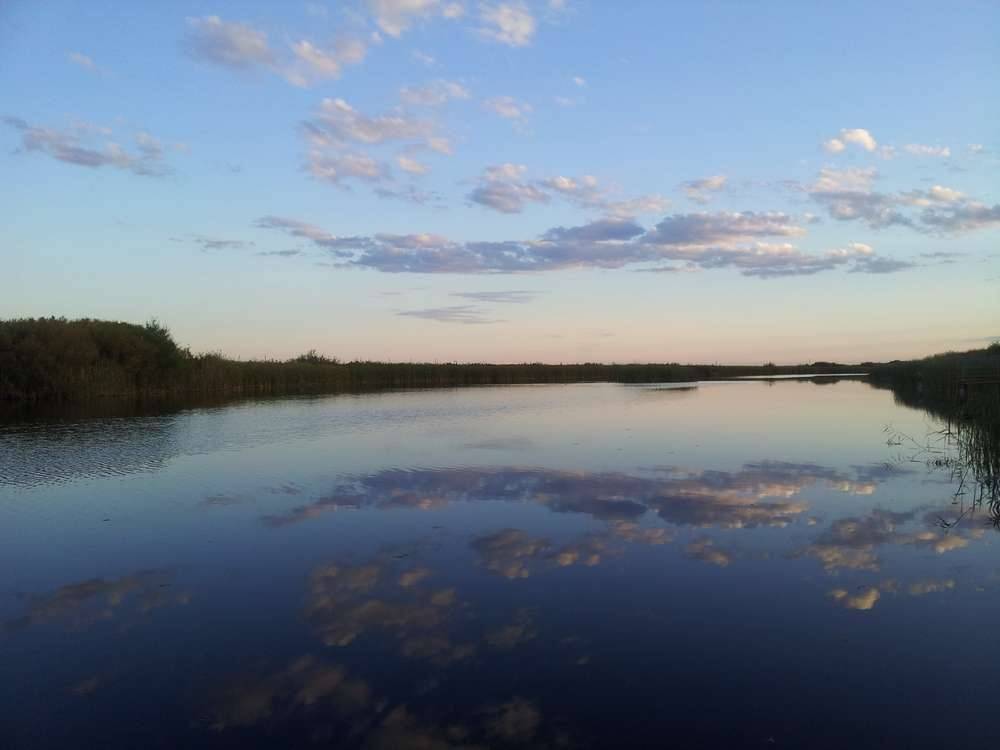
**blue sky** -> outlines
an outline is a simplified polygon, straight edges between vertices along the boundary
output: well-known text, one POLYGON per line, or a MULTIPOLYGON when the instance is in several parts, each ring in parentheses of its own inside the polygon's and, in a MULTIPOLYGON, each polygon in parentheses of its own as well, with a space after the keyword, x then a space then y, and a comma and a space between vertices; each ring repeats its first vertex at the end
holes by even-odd
POLYGON ((861 361, 974 347, 1000 335, 999 101, 988 84, 1000 71, 1000 7, 992 3, 814 3, 376 0, 351 2, 8 2, 0 6, 0 190, 6 211, 1 233, 0 317, 58 315, 165 321, 184 344, 237 356, 291 356, 311 347, 346 358, 520 361, 861 361))

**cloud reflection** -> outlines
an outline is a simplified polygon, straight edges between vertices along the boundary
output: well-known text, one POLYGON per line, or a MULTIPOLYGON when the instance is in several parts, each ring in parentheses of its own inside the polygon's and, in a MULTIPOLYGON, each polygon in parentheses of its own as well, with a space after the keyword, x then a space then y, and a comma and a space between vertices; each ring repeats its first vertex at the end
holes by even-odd
POLYGON ((115 579, 94 578, 66 584, 47 594, 32 594, 25 597, 26 609, 24 615, 3 622, 2 629, 6 632, 14 632, 33 626, 61 622, 71 629, 78 629, 119 616, 137 615, 144 616, 161 607, 178 604, 188 604, 189 593, 176 591, 172 586, 171 575, 168 571, 150 570, 142 571, 115 579))
POLYGON ((634 522, 651 510, 665 521, 677 525, 732 528, 786 525, 808 508, 805 503, 793 499, 808 487, 818 484, 838 492, 867 495, 885 478, 876 467, 857 467, 848 473, 817 465, 767 461, 747 464, 737 471, 689 471, 673 468, 656 469, 646 476, 612 472, 586 472, 514 467, 396 470, 385 471, 344 482, 327 495, 284 512, 265 516, 261 521, 272 527, 281 527, 340 510, 367 508, 429 510, 456 503, 496 501, 539 504, 557 513, 581 513, 603 521, 634 522))

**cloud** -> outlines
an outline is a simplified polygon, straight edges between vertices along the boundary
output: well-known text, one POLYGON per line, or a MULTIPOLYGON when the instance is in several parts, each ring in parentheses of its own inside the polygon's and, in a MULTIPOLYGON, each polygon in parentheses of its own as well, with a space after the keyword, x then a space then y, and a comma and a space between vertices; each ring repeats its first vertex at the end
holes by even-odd
POLYGON ((91 57, 78 52, 69 52, 66 58, 72 63, 86 70, 94 72, 98 71, 98 67, 91 57))
POLYGON ((524 3, 520 2, 509 3, 481 3, 480 8, 480 16, 481 24, 479 31, 484 37, 503 44, 514 47, 528 46, 536 30, 536 20, 524 3))
POLYGON ((451 100, 461 100, 470 98, 469 90, 459 82, 441 79, 437 79, 419 87, 404 87, 400 89, 400 99, 406 104, 413 106, 440 106, 451 100))
POLYGON ((420 205, 427 205, 440 201, 441 196, 437 193, 425 191, 418 188, 413 185, 408 184, 398 188, 383 186, 375 187, 374 192, 378 197, 386 199, 401 200, 420 205))
POLYGON ((200 246, 202 250, 206 252, 220 250, 245 249, 255 246, 254 242, 250 241, 230 239, 217 238, 200 235, 194 235, 192 238, 195 243, 200 246))
POLYGON ((725 186, 727 182, 727 177, 722 175, 716 175, 682 183, 682 188, 689 199, 700 204, 707 204, 716 192, 721 191, 725 186))
POLYGON ((831 138, 823 143, 823 147, 828 153, 835 154, 843 152, 846 147, 845 143, 841 140, 837 138, 831 138))
MULTIPOLYGON (((766 278, 810 274, 841 268, 860 272, 883 273, 904 268, 902 263, 881 262, 870 247, 859 242, 817 254, 802 252, 787 242, 769 242, 770 237, 791 238, 804 232, 786 213, 722 212, 713 214, 679 214, 668 217, 649 230, 630 220, 602 219, 574 227, 554 227, 533 240, 458 242, 435 234, 380 234, 356 237, 336 237, 317 229, 316 244, 332 252, 339 266, 370 268, 391 273, 501 273, 550 271, 569 268, 617 268, 641 263, 661 270, 682 268, 733 269, 747 276, 766 278), (678 261, 684 266, 667 265, 678 261)), ((545 194, 515 179, 514 184, 499 181, 523 174, 520 164, 494 167, 473 199, 511 213, 520 210, 526 200, 544 200, 545 194)), ((301 231, 291 219, 287 226, 264 218, 258 225, 296 233, 301 231)))
MULTIPOLYGON (((899 512, 876 509, 863 516, 841 518, 836 521, 813 542, 796 554, 817 558, 828 572, 835 572, 839 569, 848 569, 878 571, 880 564, 876 549, 887 545, 908 546, 929 549, 941 554, 964 548, 970 543, 969 538, 951 530, 945 531, 930 529, 908 531, 905 527, 916 519, 917 511, 899 512)), ((929 513, 922 520, 925 527, 937 523, 937 513, 929 513)))
POLYGON ((468 195, 470 201, 503 213, 520 213, 528 203, 547 203, 550 197, 540 188, 522 180, 528 168, 524 165, 505 163, 486 168, 480 178, 478 184, 468 195))
POLYGON ((842 606, 849 609, 862 610, 871 610, 879 600, 880 596, 880 590, 876 587, 867 587, 855 594, 851 595, 846 590, 841 588, 835 589, 829 592, 829 596, 842 606))
POLYGON ((402 170, 410 174, 419 175, 426 174, 429 170, 428 166, 404 154, 397 156, 397 164, 402 170))
POLYGON ((398 311, 396 315, 404 317, 411 317, 446 323, 473 324, 486 324, 495 323, 500 321, 486 317, 485 313, 481 308, 470 305, 458 305, 445 307, 398 311))
POLYGON ((989 205, 975 200, 967 200, 950 206, 932 207, 925 208, 920 217, 921 223, 933 229, 948 233, 956 233, 994 227, 1000 225, 1000 204, 989 205))
POLYGON ((529 303, 538 297, 540 293, 535 291, 519 290, 504 290, 498 291, 457 292, 450 295, 486 303, 521 304, 529 303))
POLYGON ((436 60, 433 56, 419 50, 415 50, 412 54, 413 58, 427 67, 432 67, 436 64, 436 60))
POLYGON ((327 242, 335 241, 335 237, 314 225, 296 220, 274 216, 264 216, 255 223, 256 227, 282 230, 294 237, 310 240, 324 246, 327 242))
POLYGON ((292 722, 306 710, 317 708, 329 716, 352 717, 367 711, 372 702, 370 686, 362 680, 351 678, 343 667, 321 661, 309 655, 293 660, 285 669, 269 674, 243 674, 217 689, 205 715, 213 731, 220 732, 232 729, 243 729, 265 722, 292 722))
POLYGON ((916 268, 919 264, 913 262, 896 259, 863 257, 858 260, 848 272, 853 273, 884 274, 896 272, 916 268))
POLYGON ((304 39, 291 43, 288 52, 279 56, 270 46, 265 32, 245 23, 227 22, 217 16, 187 19, 188 31, 185 41, 186 50, 194 59, 238 70, 263 69, 281 76, 294 86, 305 87, 319 81, 338 78, 345 66, 360 64, 366 56, 367 46, 363 40, 351 37, 341 37, 331 47, 325 48, 304 39))
POLYGON ((849 145, 854 145, 866 151, 871 152, 875 151, 878 145, 875 139, 868 130, 859 128, 854 129, 842 129, 837 137, 831 138, 823 143, 823 147, 828 153, 835 154, 843 152, 849 145))
POLYGON ((258 66, 271 66, 275 61, 274 56, 268 44, 266 33, 244 23, 223 21, 219 16, 208 16, 200 18, 187 18, 188 31, 186 43, 189 54, 196 59, 228 67, 246 69, 258 66))
POLYGON ((597 178, 591 175, 585 175, 576 178, 567 176, 557 175, 537 182, 538 186, 552 193, 568 200, 584 208, 593 208, 602 206, 604 202, 603 191, 599 186, 597 178))
POLYGON ((488 718, 486 724, 489 733, 499 738, 504 742, 523 744, 531 742, 534 738, 541 723, 541 715, 535 705, 521 698, 516 698, 500 706, 488 710, 488 718))
POLYGON ((365 154, 351 152, 329 155, 315 150, 310 152, 307 158, 307 170, 315 178, 329 183, 340 184, 344 179, 353 178, 371 182, 380 182, 386 180, 391 176, 387 165, 365 154))
POLYGON ((922 144, 911 143, 903 146, 903 150, 912 155, 946 158, 951 155, 951 151, 949 147, 945 146, 934 146, 922 144))
POLYGON ((937 593, 954 589, 956 584, 953 579, 927 579, 913 582, 907 588, 907 592, 912 596, 921 596, 933 593, 937 593))
POLYGON ((806 190, 812 199, 826 208, 831 217, 840 221, 860 220, 872 228, 878 229, 894 225, 912 226, 912 221, 897 209, 898 201, 893 196, 873 191, 871 185, 878 175, 876 170, 853 168, 842 170, 825 168, 820 171, 819 179, 806 190))
POLYGON ((281 257, 283 258, 300 256, 306 254, 302 251, 297 249, 287 249, 289 250, 266 251, 262 251, 255 254, 264 257, 281 257))
POLYGON ((25 612, 15 618, 0 622, 0 633, 19 631, 32 626, 61 622, 70 628, 79 629, 101 621, 130 616, 144 616, 155 610, 168 605, 183 605, 189 602, 189 594, 176 591, 171 585, 172 573, 160 570, 146 570, 114 579, 95 578, 66 584, 47 594, 32 594, 25 597, 25 612))
POLYGON ((341 184, 348 179, 360 180, 376 185, 374 192, 380 197, 406 200, 418 203, 429 203, 437 198, 434 194, 424 192, 411 185, 398 186, 388 163, 358 149, 369 149, 390 144, 398 144, 403 147, 395 162, 405 174, 422 175, 430 170, 429 166, 413 157, 413 153, 424 149, 444 154, 451 154, 451 141, 439 132, 434 122, 397 111, 372 117, 360 112, 342 99, 323 99, 316 115, 302 124, 302 132, 309 146, 304 167, 315 178, 334 184, 341 184))
POLYGON ((111 167, 142 176, 162 176, 170 171, 163 161, 163 147, 159 140, 148 133, 141 131, 135 135, 136 152, 130 152, 117 141, 107 140, 99 148, 88 144, 96 139, 97 134, 108 136, 112 131, 83 123, 78 123, 68 129, 60 130, 35 126, 18 117, 4 117, 2 122, 21 132, 21 151, 44 153, 61 162, 90 168, 111 167))
POLYGON ((662 213, 669 209, 671 201, 662 195, 656 194, 650 194, 631 199, 616 201, 608 201, 604 203, 603 210, 609 217, 624 219, 634 218, 641 215, 662 213))
POLYGON ((578 76, 574 76, 571 80, 577 87, 585 87, 587 83, 583 77, 578 76))
MULTIPOLYGON (((841 221, 861 221, 876 230, 892 226, 904 226, 922 232, 954 233, 967 232, 994 226, 1000 222, 1000 205, 992 206, 972 198, 957 190, 941 185, 934 185, 926 190, 914 190, 895 193, 884 193, 873 190, 872 185, 878 174, 876 170, 854 168, 842 170, 823 168, 814 184, 804 189, 811 198, 825 207, 832 218, 841 221), (915 208, 923 209, 918 213, 906 212, 915 208)), ((887 264, 878 264, 887 269, 887 264)))
POLYGON ((706 537, 702 537, 688 544, 685 549, 685 554, 691 558, 722 567, 726 567, 731 563, 732 559, 731 554, 716 547, 711 539, 706 537))
POLYGON ((284 65, 280 71, 287 81, 297 86, 306 87, 317 81, 339 78, 345 65, 359 65, 365 58, 368 46, 361 39, 344 37, 336 41, 331 48, 325 49, 317 46, 307 40, 301 40, 292 44, 293 62, 284 65))
POLYGON ((646 243, 664 245, 717 245, 726 246, 758 238, 773 237, 792 237, 804 234, 804 230, 793 222, 792 216, 782 213, 757 213, 748 211, 740 213, 730 212, 675 214, 664 219, 642 239, 646 243))
POLYGON ((498 96, 483 101, 483 108, 494 113, 503 118, 517 121, 525 119, 528 114, 532 111, 531 105, 520 101, 510 96, 498 96))
POLYGON ((602 219, 581 226, 573 227, 557 227, 547 230, 543 236, 544 240, 561 243, 570 242, 590 243, 631 240, 642 235, 645 230, 635 222, 627 220, 602 219))
MULTIPOLYGON (((805 504, 794 499, 802 490, 818 483, 840 493, 869 494, 878 480, 870 480, 862 468, 846 474, 820 465, 767 461, 744 465, 739 471, 684 472, 672 469, 659 470, 651 477, 609 472, 591 473, 512 467, 384 471, 338 485, 328 495, 279 515, 261 519, 269 526, 280 527, 300 522, 343 508, 406 509, 427 511, 455 503, 502 501, 543 505, 554 512, 584 514, 611 524, 611 533, 618 539, 653 544, 665 543, 666 534, 656 528, 636 526, 636 521, 650 511, 671 524, 701 527, 740 528, 759 526, 784 527, 808 509, 805 504)), ((817 540, 830 545, 843 545, 842 537, 817 540)))
POLYGON ((450 142, 438 133, 436 126, 432 122, 399 113, 370 116, 361 113, 341 98, 324 98, 321 103, 319 110, 314 118, 303 123, 307 137, 314 146, 321 147, 333 145, 342 146, 346 144, 377 145, 393 142, 407 142, 419 145, 441 153, 450 153, 450 142))
POLYGON ((982 144, 975 143, 973 144, 968 144, 967 149, 971 154, 977 155, 981 155, 987 151, 986 147, 982 144))
POLYGON ((659 195, 647 195, 625 200, 611 200, 597 178, 591 175, 576 177, 561 175, 546 178, 530 180, 526 178, 528 168, 524 165, 506 163, 486 168, 480 178, 478 184, 467 197, 473 202, 504 213, 519 213, 531 203, 547 203, 554 197, 566 200, 584 209, 601 211, 608 219, 619 220, 631 219, 641 214, 660 213, 671 205, 667 199, 659 195))
POLYGON ((441 0, 368 0, 367 4, 379 28, 385 33, 398 38, 416 22, 426 20, 438 16, 448 19, 460 18, 464 13, 463 4, 456 2, 441 2, 441 0))

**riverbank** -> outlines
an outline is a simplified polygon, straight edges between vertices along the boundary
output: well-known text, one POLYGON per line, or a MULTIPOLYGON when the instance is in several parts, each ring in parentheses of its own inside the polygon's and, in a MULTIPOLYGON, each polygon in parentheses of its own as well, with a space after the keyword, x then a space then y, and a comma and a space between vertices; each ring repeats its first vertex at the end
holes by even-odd
POLYGON ((177 344, 167 329, 154 322, 144 325, 107 321, 51 319, 0 320, 0 400, 15 402, 38 401, 75 401, 101 397, 256 396, 345 392, 388 389, 543 383, 606 382, 632 383, 713 380, 759 375, 834 374, 858 371, 858 365, 823 362, 793 366, 734 366, 672 363, 616 364, 583 363, 579 364, 395 363, 364 361, 343 362, 311 352, 290 360, 232 360, 218 354, 195 354, 177 344))

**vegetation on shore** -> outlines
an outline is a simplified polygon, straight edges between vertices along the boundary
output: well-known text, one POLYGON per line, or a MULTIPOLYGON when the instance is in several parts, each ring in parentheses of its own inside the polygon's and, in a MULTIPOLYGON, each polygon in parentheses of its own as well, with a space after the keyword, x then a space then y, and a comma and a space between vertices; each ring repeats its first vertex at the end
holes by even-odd
POLYGON ((993 525, 1000 527, 1000 341, 984 349, 961 352, 951 352, 911 361, 889 363, 872 368, 868 379, 874 386, 890 389, 898 404, 923 410, 940 422, 942 428, 929 437, 926 446, 907 436, 905 440, 920 448, 919 454, 933 467, 950 470, 956 487, 954 500, 963 517, 981 507, 988 508, 993 525))
POLYGON ((849 372, 852 367, 826 362, 790 367, 772 365, 740 366, 661 364, 574 364, 394 363, 363 361, 340 362, 312 351, 288 361, 259 360, 237 361, 215 354, 195 354, 177 344, 167 329, 154 321, 143 325, 85 319, 40 318, 0 321, 0 401, 72 401, 95 397, 238 396, 375 390, 379 389, 541 383, 596 382, 681 382, 758 375, 849 372))
POLYGON ((904 398, 924 400, 944 404, 970 399, 975 400, 984 394, 990 395, 990 383, 1000 382, 1000 342, 995 342, 986 348, 961 352, 948 352, 916 360, 898 361, 875 365, 868 369, 870 381, 875 384, 890 387, 897 393, 905 394, 904 398))

